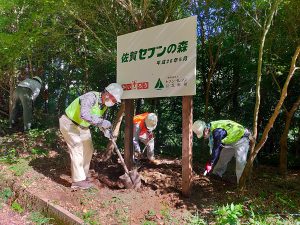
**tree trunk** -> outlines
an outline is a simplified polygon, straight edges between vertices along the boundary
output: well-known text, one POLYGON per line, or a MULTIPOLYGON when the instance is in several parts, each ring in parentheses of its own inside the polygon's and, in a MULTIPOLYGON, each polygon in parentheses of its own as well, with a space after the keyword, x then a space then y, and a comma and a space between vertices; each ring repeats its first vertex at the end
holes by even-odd
MULTIPOLYGON (((257 75, 256 88, 256 102, 254 111, 253 122, 253 134, 252 136, 255 141, 257 138, 258 115, 259 114, 260 102, 261 98, 260 91, 261 81, 262 71, 263 55, 264 47, 266 36, 269 30, 275 13, 281 0, 276 0, 274 4, 271 7, 270 13, 267 18, 264 24, 261 38, 260 43, 258 61, 257 75)), ((257 150, 255 144, 254 145, 252 140, 251 142, 250 149, 250 153, 251 157, 248 161, 241 178, 240 179, 240 180, 239 186, 244 188, 246 179, 248 178, 252 170, 252 168, 253 162, 256 156, 255 151, 257 150)), ((267 140, 267 135, 268 133, 267 131, 266 136, 266 137, 262 137, 261 142, 263 141, 262 145, 263 144, 267 141, 262 139, 266 138, 267 140)), ((266 127, 265 130, 267 129, 266 127)))
POLYGON ((287 91, 289 83, 294 74, 295 70, 300 68, 295 66, 298 57, 300 53, 300 45, 299 45, 296 50, 292 59, 290 70, 281 93, 281 95, 279 101, 276 106, 273 114, 269 120, 263 132, 262 137, 258 144, 254 147, 254 149, 251 153, 249 158, 242 175, 239 182, 239 187, 241 190, 245 188, 246 180, 248 177, 252 169, 253 162, 256 156, 265 143, 268 137, 268 134, 271 128, 272 128, 275 121, 280 112, 280 110, 287 95, 287 91))
MULTIPOLYGON (((121 106, 118 112, 115 120, 113 126, 113 132, 114 140, 116 143, 118 137, 122 120, 124 115, 125 108, 125 104, 126 103, 122 102, 121 106)), ((112 142, 113 141, 109 141, 108 145, 107 143, 106 151, 101 158, 101 161, 106 161, 111 157, 114 150, 114 146, 112 142)))
POLYGON ((9 77, 9 108, 8 112, 9 110, 9 115, 11 114, 12 108, 13 92, 14 94, 15 87, 17 80, 18 75, 16 70, 14 66, 13 66, 8 75, 9 77))
POLYGON ((295 150, 295 154, 296 158, 299 158, 300 156, 300 125, 298 128, 298 138, 296 142, 295 150))
POLYGON ((280 161, 279 159, 280 165, 279 170, 281 175, 286 176, 287 172, 287 156, 288 148, 287 144, 288 134, 290 126, 293 116, 295 112, 299 107, 300 103, 300 95, 297 100, 293 105, 293 106, 289 112, 286 112, 286 120, 285 127, 280 139, 280 161))

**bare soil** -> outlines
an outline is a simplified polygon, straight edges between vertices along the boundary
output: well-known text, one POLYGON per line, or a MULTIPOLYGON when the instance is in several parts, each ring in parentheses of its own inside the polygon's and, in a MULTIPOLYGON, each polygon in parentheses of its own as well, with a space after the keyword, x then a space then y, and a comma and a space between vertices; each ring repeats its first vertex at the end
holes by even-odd
POLYGON ((32 224, 27 220, 28 214, 28 213, 23 214, 21 215, 18 213, 12 210, 9 205, 2 203, 0 209, 0 224, 3 225, 19 225, 32 224))
MULTIPOLYGON (((185 224, 189 224, 188 219, 192 214, 197 213, 208 222, 213 223, 215 216, 213 212, 217 206, 239 202, 246 207, 263 200, 266 208, 261 208, 262 213, 267 212, 271 206, 274 213, 281 213, 285 211, 299 211, 300 201, 300 171, 290 171, 285 180, 278 176, 275 168, 266 167, 262 166, 255 168, 251 182, 246 191, 242 193, 237 191, 234 172, 229 170, 222 179, 202 176, 202 165, 195 166, 194 171, 193 184, 190 198, 184 198, 181 194, 181 159, 158 156, 160 165, 149 164, 146 160, 141 160, 137 170, 142 178, 142 186, 140 190, 125 189, 118 177, 125 173, 115 154, 106 162, 101 161, 101 155, 96 153, 93 158, 91 165, 95 188, 88 190, 71 190, 70 167, 70 160, 64 143, 61 139, 56 146, 48 148, 49 152, 48 156, 40 156, 30 160, 28 170, 21 176, 14 176, 15 181, 42 197, 49 199, 54 203, 63 207, 72 213, 82 218, 89 224, 152 224, 185 224), (288 192, 290 198, 293 198, 295 205, 290 208, 287 204, 285 208, 274 199, 275 193, 284 193, 288 192)), ((3 173, 11 173, 8 165, 0 164, 3 173)), ((11 214, 0 212, 1 220, 11 218, 11 214)), ((43 146, 42 139, 35 144, 43 146)))

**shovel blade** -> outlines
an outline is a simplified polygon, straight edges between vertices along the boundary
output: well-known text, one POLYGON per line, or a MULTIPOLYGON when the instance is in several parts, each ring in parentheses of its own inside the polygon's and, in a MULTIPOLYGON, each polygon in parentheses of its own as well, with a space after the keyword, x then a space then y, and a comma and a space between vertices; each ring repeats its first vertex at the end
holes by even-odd
POLYGON ((139 189, 141 186, 141 179, 139 173, 135 170, 131 170, 133 171, 129 171, 129 174, 125 173, 125 174, 119 177, 124 185, 126 189, 139 189))

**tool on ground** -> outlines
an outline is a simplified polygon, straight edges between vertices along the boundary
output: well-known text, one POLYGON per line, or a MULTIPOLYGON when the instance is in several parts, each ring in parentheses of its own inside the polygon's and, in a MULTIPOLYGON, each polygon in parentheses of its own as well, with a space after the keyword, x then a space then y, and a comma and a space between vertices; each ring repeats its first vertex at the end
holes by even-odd
MULTIPOLYGON (((108 129, 108 130, 110 134, 110 140, 111 140, 113 144, 123 167, 125 171, 125 174, 119 177, 126 188, 131 189, 129 188, 136 189, 140 188, 141 184, 141 179, 139 173, 138 174, 137 170, 133 170, 129 171, 126 165, 118 147, 113 137, 113 135, 111 129, 108 129)), ((102 129, 103 133, 105 133, 105 129, 104 132, 102 129)))
POLYGON ((207 165, 205 167, 206 169, 203 175, 205 176, 211 171, 212 167, 210 163, 209 162, 205 164, 207 165))

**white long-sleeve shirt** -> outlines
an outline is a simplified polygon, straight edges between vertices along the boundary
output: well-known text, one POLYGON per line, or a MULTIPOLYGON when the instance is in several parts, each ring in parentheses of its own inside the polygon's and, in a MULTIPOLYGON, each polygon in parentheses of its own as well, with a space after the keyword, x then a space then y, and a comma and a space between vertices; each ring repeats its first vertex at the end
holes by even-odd
POLYGON ((35 100, 38 96, 40 92, 42 86, 41 83, 34 79, 28 78, 26 78, 26 79, 19 83, 18 85, 19 87, 23 87, 28 88, 32 90, 32 100, 35 101, 35 100))
POLYGON ((80 95, 80 107, 81 105, 80 111, 80 115, 82 119, 86 121, 95 126, 99 126, 102 124, 103 120, 103 118, 91 114, 91 109, 96 103, 97 105, 97 99, 99 106, 103 106, 101 99, 101 93, 99 98, 98 100, 97 97, 93 92, 89 92, 85 94, 84 93, 81 97, 80 95))

